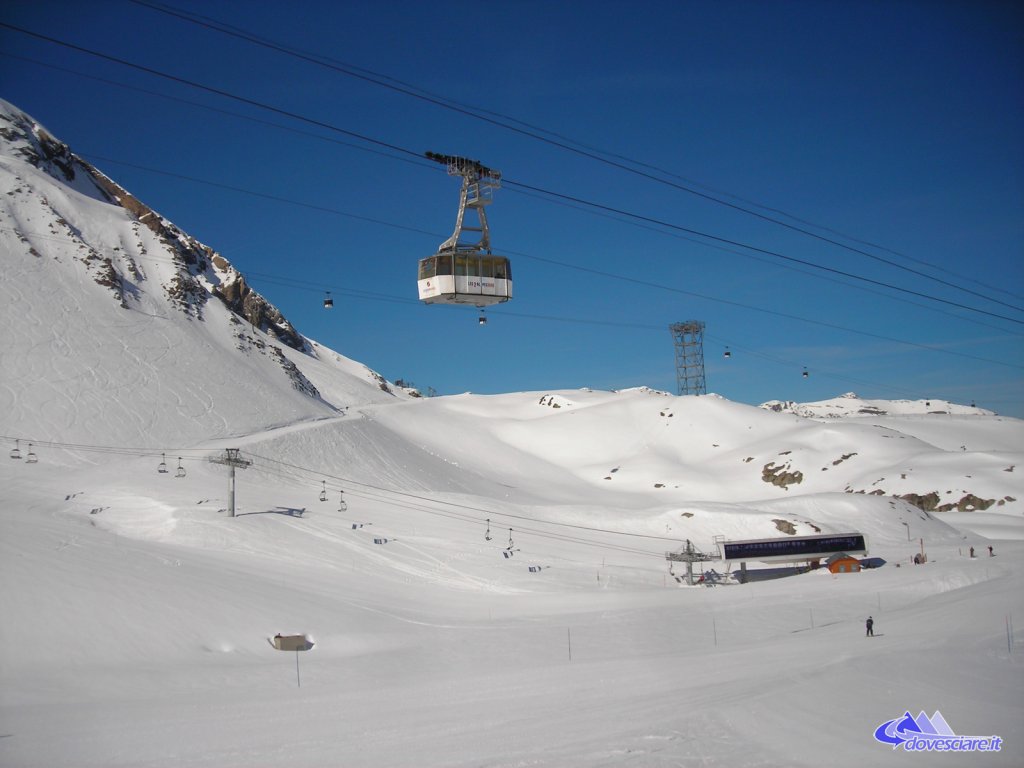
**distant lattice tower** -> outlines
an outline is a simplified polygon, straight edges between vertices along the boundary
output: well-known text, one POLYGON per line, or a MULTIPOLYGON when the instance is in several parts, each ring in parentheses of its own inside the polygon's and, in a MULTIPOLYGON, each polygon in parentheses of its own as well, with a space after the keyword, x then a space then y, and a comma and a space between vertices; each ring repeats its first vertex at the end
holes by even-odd
POLYGON ((692 320, 670 325, 675 347, 675 360, 677 380, 677 395, 699 395, 706 394, 706 387, 703 348, 703 336, 705 324, 701 321, 692 320))

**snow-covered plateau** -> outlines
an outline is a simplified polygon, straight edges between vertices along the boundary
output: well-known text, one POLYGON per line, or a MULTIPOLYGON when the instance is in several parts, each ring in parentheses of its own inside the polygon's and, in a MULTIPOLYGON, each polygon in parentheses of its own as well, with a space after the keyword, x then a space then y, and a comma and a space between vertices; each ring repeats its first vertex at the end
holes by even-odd
POLYGON ((222 257, 137 200, 12 105, 0 101, 0 312, 5 330, 0 357, 0 765, 46 767, 403 766, 691 766, 731 768, 780 766, 1024 765, 1024 446, 1024 422, 968 406, 936 402, 863 401, 851 394, 822 403, 743 405, 717 397, 678 397, 644 388, 613 392, 569 390, 421 398, 301 334, 222 257), (748 583, 738 583, 739 563, 709 560, 696 567, 725 577, 688 585, 683 563, 666 559, 690 545, 713 556, 725 541, 862 532, 873 567, 849 574, 748 562, 748 583), (998 752, 936 751, 917 756, 874 737, 886 721, 938 712, 957 736, 1000 737, 998 752), (277 651, 277 635, 302 635, 308 651, 277 651))

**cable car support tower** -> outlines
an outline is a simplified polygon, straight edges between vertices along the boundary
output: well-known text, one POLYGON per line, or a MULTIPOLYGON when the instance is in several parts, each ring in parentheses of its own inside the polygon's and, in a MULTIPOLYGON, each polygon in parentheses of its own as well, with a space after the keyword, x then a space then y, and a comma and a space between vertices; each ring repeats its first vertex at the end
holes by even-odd
POLYGON ((692 320, 671 324, 669 328, 674 341, 677 382, 677 395, 706 395, 706 385, 703 346, 703 338, 705 325, 703 321, 692 320))

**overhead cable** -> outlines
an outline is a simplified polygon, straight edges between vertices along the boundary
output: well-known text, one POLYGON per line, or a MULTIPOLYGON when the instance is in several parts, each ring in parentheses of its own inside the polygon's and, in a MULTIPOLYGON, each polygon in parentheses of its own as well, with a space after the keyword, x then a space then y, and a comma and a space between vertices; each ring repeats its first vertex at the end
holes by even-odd
MULTIPOLYGON (((696 230, 569 195, 506 179, 506 184, 532 190, 543 194, 667 227, 778 258, 876 285, 1006 321, 1024 325, 1024 320, 1014 318, 967 305, 818 264, 696 230)), ((165 73, 146 66, 137 64, 0 21, 0 26, 58 45, 208 92, 330 130, 414 157, 420 157, 421 153, 322 121, 217 88, 165 73)))
MULTIPOLYGON (((589 147, 577 141, 501 114, 470 107, 365 69, 343 64, 327 57, 309 54, 295 48, 263 38, 237 27, 167 5, 139 0, 129 0, 134 4, 176 17, 187 22, 344 74, 500 127, 658 183, 760 219, 943 285, 1019 311, 1024 309, 955 283, 934 276, 837 240, 789 223, 641 169, 645 167, 667 175, 676 176, 662 169, 615 154, 589 147), (526 128, 508 124, 509 119, 526 128), (496 115, 504 120, 495 119, 487 114, 496 115)), ((933 267, 937 267, 917 259, 911 260, 933 267)), ((797 220, 794 216, 780 212, 789 218, 797 220)))

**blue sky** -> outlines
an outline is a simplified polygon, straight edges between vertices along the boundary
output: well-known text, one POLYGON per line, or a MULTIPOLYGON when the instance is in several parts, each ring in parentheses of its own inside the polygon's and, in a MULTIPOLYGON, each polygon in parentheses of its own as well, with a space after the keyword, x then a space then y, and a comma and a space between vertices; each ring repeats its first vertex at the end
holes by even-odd
POLYGON ((383 373, 444 393, 645 386, 676 391, 671 322, 704 320, 708 390, 740 402, 823 399, 848 391, 879 398, 945 398, 1024 418, 1024 14, 1012 3, 956 2, 436 2, 173 2, 165 7, 361 73, 356 77, 126 0, 72 2, 8 0, 0 21, 136 65, 118 63, 0 26, 0 96, 29 113, 146 203, 231 260, 303 333, 383 373), (412 156, 428 151, 469 156, 502 171, 506 182, 489 211, 493 250, 512 258, 516 296, 479 327, 474 309, 421 305, 416 299, 416 265, 452 233, 459 185, 439 166, 412 156), (422 99, 370 81, 368 77, 421 94, 422 99), (324 291, 332 291, 335 309, 322 309, 324 291))

